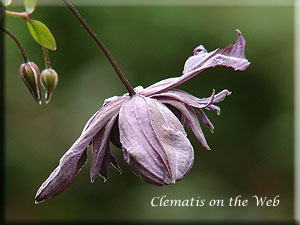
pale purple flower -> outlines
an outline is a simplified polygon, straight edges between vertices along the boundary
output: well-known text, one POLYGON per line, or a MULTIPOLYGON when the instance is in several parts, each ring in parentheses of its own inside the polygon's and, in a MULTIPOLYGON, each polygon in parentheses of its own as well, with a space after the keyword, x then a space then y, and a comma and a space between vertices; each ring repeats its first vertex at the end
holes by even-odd
POLYGON ((250 64, 244 55, 245 40, 237 29, 237 39, 235 44, 229 46, 223 50, 216 50, 208 53, 202 45, 194 49, 194 54, 186 61, 182 76, 163 80, 144 89, 140 87, 135 88, 136 95, 132 96, 126 95, 111 98, 106 100, 103 105, 90 119, 85 126, 81 135, 67 152, 62 157, 57 168, 51 174, 38 190, 35 200, 39 202, 58 195, 72 183, 77 173, 86 162, 87 158, 87 148, 92 144, 92 159, 90 173, 90 178, 93 183, 98 174, 107 179, 110 164, 120 171, 114 155, 110 147, 110 142, 122 149, 125 165, 133 172, 146 182, 156 185, 166 185, 181 180, 192 167, 194 159, 194 151, 185 131, 183 125, 192 130, 196 137, 206 149, 210 150, 201 128, 194 109, 199 113, 204 124, 213 132, 214 126, 205 114, 204 110, 216 111, 218 115, 221 109, 215 105, 231 93, 227 90, 220 91, 217 95, 214 91, 209 98, 197 98, 183 91, 174 88, 208 68, 218 66, 224 66, 231 67, 236 70, 245 70, 250 64))

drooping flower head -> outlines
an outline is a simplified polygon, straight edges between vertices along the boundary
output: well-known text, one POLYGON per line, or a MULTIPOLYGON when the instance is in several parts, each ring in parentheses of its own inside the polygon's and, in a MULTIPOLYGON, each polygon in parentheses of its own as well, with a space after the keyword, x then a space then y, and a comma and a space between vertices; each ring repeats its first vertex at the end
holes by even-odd
POLYGON ((220 109, 216 104, 232 93, 225 89, 216 95, 214 89, 210 97, 204 98, 197 98, 183 91, 174 88, 195 76, 207 68, 218 66, 226 66, 238 70, 245 70, 250 64, 244 56, 245 41, 238 29, 236 43, 225 48, 209 52, 201 45, 194 50, 194 55, 187 60, 184 66, 183 75, 163 80, 146 88, 138 87, 134 89, 136 94, 132 96, 124 95, 107 99, 99 110, 90 119, 85 126, 81 135, 66 153, 61 158, 58 166, 38 190, 35 199, 37 203, 56 196, 68 187, 73 181, 77 173, 86 162, 87 158, 87 148, 92 144, 92 158, 90 176, 92 183, 99 174, 107 180, 109 167, 111 163, 116 169, 120 170, 110 146, 110 142, 122 150, 125 165, 145 182, 156 185, 165 185, 173 183, 182 179, 192 167, 194 159, 194 151, 184 129, 184 125, 192 130, 194 134, 204 148, 210 150, 198 121, 195 111, 199 114, 204 124, 213 132, 214 127, 203 110, 215 111, 220 115, 220 109))

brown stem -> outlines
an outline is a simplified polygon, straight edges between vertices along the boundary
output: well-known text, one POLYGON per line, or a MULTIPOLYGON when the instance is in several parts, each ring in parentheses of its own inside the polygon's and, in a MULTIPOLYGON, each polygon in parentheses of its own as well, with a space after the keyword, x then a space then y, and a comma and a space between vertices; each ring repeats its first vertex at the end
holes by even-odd
POLYGON ((102 50, 112 65, 117 74, 128 91, 129 95, 132 96, 136 94, 134 90, 131 85, 125 77, 121 70, 112 56, 102 41, 98 38, 96 34, 92 29, 87 23, 85 20, 71 3, 67 0, 63 0, 64 2, 72 12, 77 18, 87 31, 94 40, 102 50))
POLYGON ((47 69, 50 69, 51 67, 50 57, 49 56, 48 49, 44 47, 42 47, 44 56, 45 65, 47 69))
POLYGON ((24 49, 22 45, 15 35, 14 36, 11 32, 4 28, 0 27, 0 31, 1 30, 5 33, 11 37, 11 39, 13 39, 18 46, 21 53, 23 57, 25 63, 29 62, 29 60, 24 49))
POLYGON ((29 19, 29 13, 27 12, 17 12, 9 11, 5 10, 5 14, 8 15, 21 18, 25 20, 26 21, 30 20, 29 19))

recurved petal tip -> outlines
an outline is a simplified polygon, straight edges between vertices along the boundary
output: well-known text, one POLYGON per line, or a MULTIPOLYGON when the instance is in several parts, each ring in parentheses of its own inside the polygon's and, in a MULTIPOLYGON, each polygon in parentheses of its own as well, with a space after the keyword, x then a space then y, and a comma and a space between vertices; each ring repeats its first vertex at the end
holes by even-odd
POLYGON ((204 70, 212 67, 221 66, 231 67, 235 70, 245 70, 251 63, 245 58, 244 53, 246 41, 241 34, 240 30, 236 30, 237 34, 236 42, 234 45, 230 45, 224 49, 217 49, 208 53, 202 44, 194 49, 193 56, 189 57, 185 63, 182 76, 178 77, 170 78, 163 80, 152 85, 141 91, 140 94, 147 96, 169 90, 176 87, 181 84, 192 78, 204 70))
POLYGON ((206 52, 201 49, 203 48, 196 48, 197 50, 201 50, 201 52, 190 57, 186 62, 184 68, 183 75, 194 71, 196 72, 190 75, 191 77, 207 68, 218 66, 224 66, 231 67, 236 70, 245 70, 251 63, 245 58, 244 53, 245 46, 246 42, 239 30, 236 30, 238 35, 237 36, 236 42, 234 45, 230 45, 223 50, 222 49, 218 49, 214 51, 210 52, 206 52))

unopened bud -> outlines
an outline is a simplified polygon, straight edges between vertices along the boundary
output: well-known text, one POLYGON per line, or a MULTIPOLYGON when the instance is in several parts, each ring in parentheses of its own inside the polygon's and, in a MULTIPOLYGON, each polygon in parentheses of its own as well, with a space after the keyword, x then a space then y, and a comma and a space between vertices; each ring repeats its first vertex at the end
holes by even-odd
POLYGON ((41 72, 41 77, 40 79, 42 84, 45 89, 45 99, 47 105, 50 101, 53 94, 54 90, 56 87, 58 83, 58 75, 55 70, 51 69, 46 69, 41 72))
POLYGON ((39 79, 40 81, 40 71, 38 67, 35 63, 31 62, 26 62, 28 63, 23 63, 20 67, 20 74, 21 78, 29 90, 35 100, 38 104, 41 104, 41 93, 39 79))

